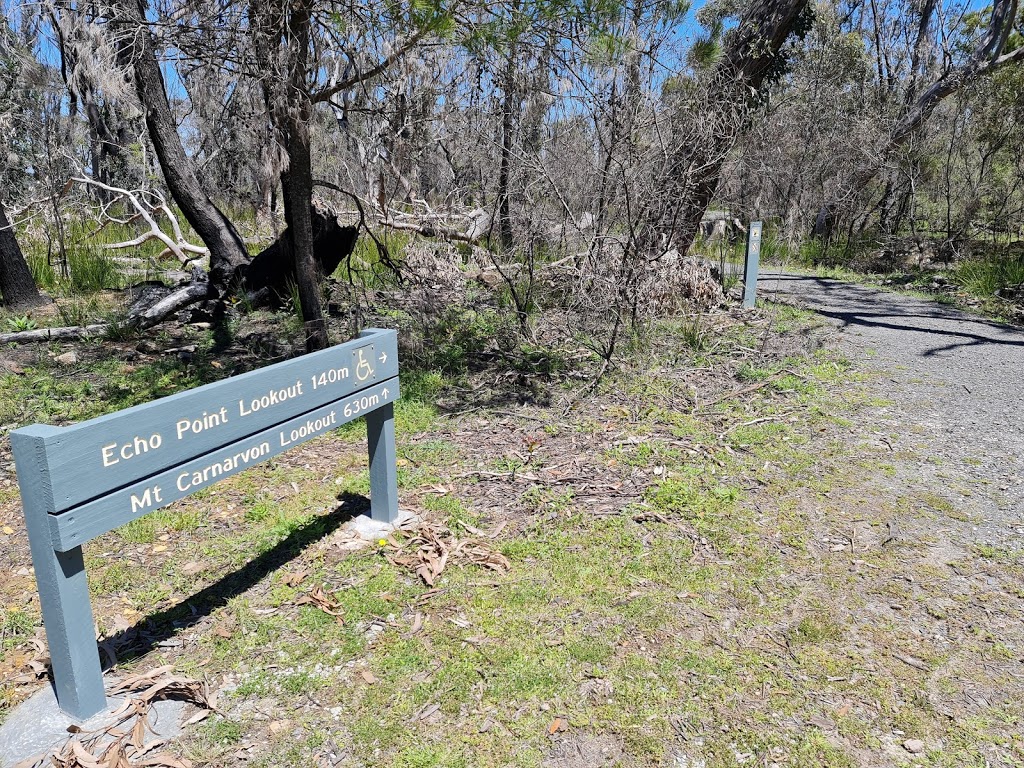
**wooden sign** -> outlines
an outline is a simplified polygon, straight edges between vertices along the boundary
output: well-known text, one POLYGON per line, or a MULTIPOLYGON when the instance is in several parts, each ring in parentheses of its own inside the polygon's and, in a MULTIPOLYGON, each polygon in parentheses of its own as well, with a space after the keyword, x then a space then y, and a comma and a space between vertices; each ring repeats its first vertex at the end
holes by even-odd
POLYGON ((32 427, 12 434, 30 434, 39 440, 47 462, 40 468, 47 512, 58 513, 211 450, 233 442, 397 375, 397 338, 394 332, 381 333, 114 413, 66 428, 32 427))
POLYGON ((50 648, 58 702, 63 710, 85 720, 106 706, 81 547, 89 540, 360 417, 366 417, 369 447, 371 516, 390 523, 397 514, 397 480, 392 403, 399 397, 397 333, 373 328, 348 343, 67 427, 33 425, 10 433, 45 626, 50 648))

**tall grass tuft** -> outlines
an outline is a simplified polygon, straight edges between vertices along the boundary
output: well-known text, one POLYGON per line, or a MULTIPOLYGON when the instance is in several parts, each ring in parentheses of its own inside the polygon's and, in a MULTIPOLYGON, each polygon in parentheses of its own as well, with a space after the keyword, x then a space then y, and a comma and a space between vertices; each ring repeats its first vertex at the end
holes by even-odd
POLYGON ((113 261, 109 254, 101 249, 87 246, 79 246, 68 250, 69 286, 72 291, 78 293, 90 293, 108 289, 123 288, 123 277, 117 263, 113 261))
POLYGON ((981 297, 992 297, 998 290, 1024 284, 1024 258, 1019 257, 1009 258, 987 257, 960 262, 953 268, 953 276, 956 282, 971 294, 981 297))

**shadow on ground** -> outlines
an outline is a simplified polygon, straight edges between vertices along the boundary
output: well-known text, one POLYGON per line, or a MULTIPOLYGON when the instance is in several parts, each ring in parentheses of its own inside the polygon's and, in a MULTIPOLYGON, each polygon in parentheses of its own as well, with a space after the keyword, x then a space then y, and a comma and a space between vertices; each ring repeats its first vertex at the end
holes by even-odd
POLYGON ((843 328, 869 328, 913 332, 938 337, 934 343, 920 350, 919 355, 927 357, 966 347, 990 345, 1024 347, 1024 335, 1014 327, 972 316, 940 304, 857 285, 811 276, 767 273, 760 278, 763 295, 769 297, 792 296, 817 313, 836 322, 843 328))
POLYGON ((239 570, 224 576, 212 584, 174 606, 146 617, 133 626, 118 632, 99 646, 105 670, 117 662, 137 658, 168 641, 179 631, 194 625, 228 603, 230 599, 249 590, 274 571, 291 561, 310 545, 327 537, 343 525, 360 515, 369 513, 369 499, 360 495, 345 493, 339 496, 340 505, 330 513, 316 517, 293 531, 273 547, 257 556, 239 570))

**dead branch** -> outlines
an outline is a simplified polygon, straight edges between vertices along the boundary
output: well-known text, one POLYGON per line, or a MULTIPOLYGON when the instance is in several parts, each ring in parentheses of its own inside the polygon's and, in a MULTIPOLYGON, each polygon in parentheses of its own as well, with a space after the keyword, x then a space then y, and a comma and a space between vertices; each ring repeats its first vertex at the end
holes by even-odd
POLYGON ((183 266, 188 266, 196 257, 209 255, 209 250, 204 247, 191 244, 186 241, 176 217, 170 209, 161 193, 155 190, 130 190, 109 185, 87 177, 74 177, 71 181, 89 186, 93 186, 118 195, 126 199, 137 210, 137 217, 143 219, 151 228, 134 239, 102 246, 107 249, 120 249, 137 247, 151 240, 158 240, 166 246, 161 256, 168 253, 173 254, 183 266), (159 212, 166 216, 172 227, 174 238, 167 234, 161 229, 154 215, 159 212), (143 204, 142 195, 154 198, 156 202, 143 204))

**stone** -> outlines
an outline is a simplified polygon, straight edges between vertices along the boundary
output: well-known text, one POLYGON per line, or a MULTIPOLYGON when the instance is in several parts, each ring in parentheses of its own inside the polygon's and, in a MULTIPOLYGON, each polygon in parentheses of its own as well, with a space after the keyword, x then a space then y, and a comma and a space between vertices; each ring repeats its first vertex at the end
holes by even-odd
POLYGON ((504 283, 504 279, 497 269, 488 269, 481 272, 477 279, 481 284, 490 289, 495 289, 504 283))
POLYGON ((913 754, 919 754, 923 752, 925 747, 924 742, 919 739, 909 739, 903 742, 903 747, 909 752, 913 754))
POLYGON ((360 515, 347 524, 347 528, 358 537, 368 541, 375 542, 383 538, 401 526, 415 524, 420 519, 414 513, 400 509, 398 514, 393 524, 375 520, 366 515, 360 515))
POLYGON ((77 355, 74 351, 70 351, 55 357, 55 361, 62 365, 73 365, 78 363, 78 359, 77 355))
MULTIPOLYGON (((48 685, 11 711, 0 727, 0 768, 10 768, 18 763, 62 745, 70 738, 68 727, 75 724, 85 731, 102 730, 115 723, 111 715, 125 699, 121 697, 107 699, 108 711, 102 712, 83 722, 61 711, 58 706, 53 688, 48 685)), ((186 705, 183 701, 155 701, 150 707, 149 723, 158 738, 168 739, 176 737, 180 732, 180 721, 186 705)))

